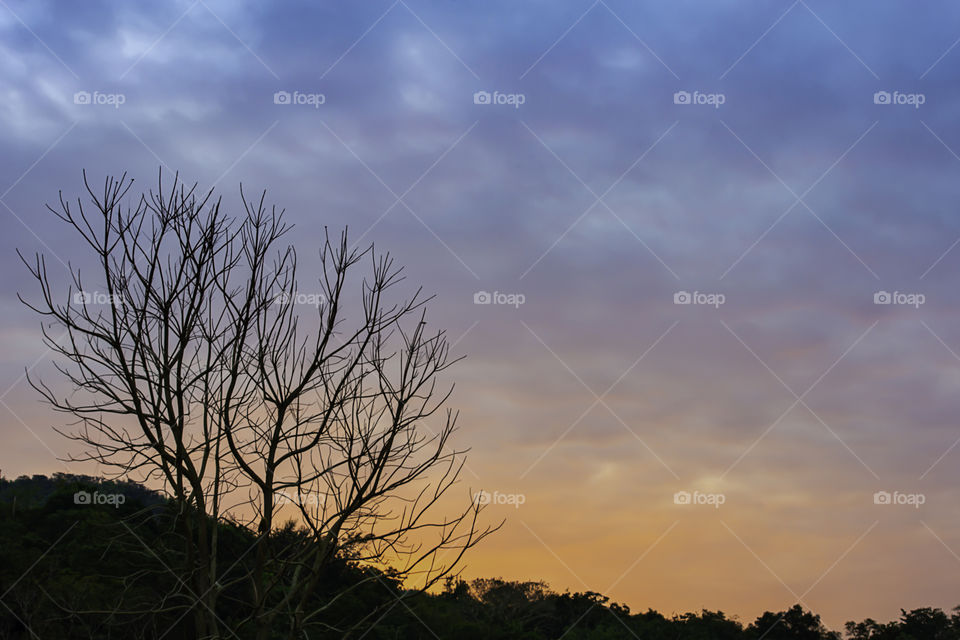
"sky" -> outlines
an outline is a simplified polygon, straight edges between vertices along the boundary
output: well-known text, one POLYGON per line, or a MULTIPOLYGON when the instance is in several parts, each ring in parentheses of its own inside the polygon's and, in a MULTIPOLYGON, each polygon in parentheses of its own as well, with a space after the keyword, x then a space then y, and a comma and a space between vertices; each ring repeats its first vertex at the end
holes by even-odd
POLYGON ((162 169, 219 192, 237 208, 239 184, 285 208, 307 274, 327 225, 392 253, 413 285, 435 294, 428 317, 467 358, 454 367, 451 407, 461 410, 456 444, 472 448, 459 490, 490 497, 485 517, 506 525, 468 556, 465 575, 544 580, 557 590, 596 590, 639 611, 723 610, 744 620, 800 602, 837 630, 847 620, 896 618, 901 608, 958 606, 955 577, 960 564, 960 428, 960 296, 956 287, 960 256, 960 82, 960 4, 942 1, 590 2, 377 0, 327 3, 194 1, 155 3, 0 1, 0 306, 0 470, 6 475, 97 470, 61 461, 73 445, 52 430, 66 420, 41 404, 23 374, 54 375, 36 319, 16 298, 36 292, 15 252, 45 252, 53 267, 84 262, 83 250, 43 204, 82 194, 84 168, 94 183, 125 171, 146 189, 162 169))

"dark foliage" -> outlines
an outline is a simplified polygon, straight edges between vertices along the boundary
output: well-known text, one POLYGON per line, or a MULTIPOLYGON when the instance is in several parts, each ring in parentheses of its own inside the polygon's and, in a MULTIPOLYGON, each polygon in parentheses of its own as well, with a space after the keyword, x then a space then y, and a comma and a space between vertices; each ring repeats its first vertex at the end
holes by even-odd
MULTIPOLYGON (((101 481, 90 477, 60 474, 0 481, 0 640, 27 638, 86 639, 90 638, 173 639, 194 637, 193 617, 183 614, 183 602, 197 601, 183 580, 170 568, 178 566, 174 502, 135 483, 101 481), (76 502, 76 492, 125 495, 122 504, 76 502)), ((405 591, 393 576, 342 557, 328 567, 312 605, 323 613, 304 636, 314 640, 364 637, 371 639, 542 640, 562 638, 570 640, 639 638, 645 640, 839 640, 841 634, 827 630, 816 615, 797 606, 781 612, 766 612, 749 625, 710 610, 668 617, 652 610, 637 614, 595 592, 557 593, 541 582, 513 582, 492 578, 465 581, 450 577, 438 594, 405 591)), ((902 613, 901 619, 886 624, 870 620, 846 623, 846 637, 852 640, 960 640, 960 609, 950 615, 939 609, 924 608, 902 613)), ((229 584, 231 574, 250 559, 254 535, 243 527, 219 523, 221 583, 229 584)), ((216 612, 231 637, 246 639, 254 631, 235 624, 244 618, 244 592, 227 587, 216 612)), ((273 533, 289 547, 312 543, 292 522, 273 533)))

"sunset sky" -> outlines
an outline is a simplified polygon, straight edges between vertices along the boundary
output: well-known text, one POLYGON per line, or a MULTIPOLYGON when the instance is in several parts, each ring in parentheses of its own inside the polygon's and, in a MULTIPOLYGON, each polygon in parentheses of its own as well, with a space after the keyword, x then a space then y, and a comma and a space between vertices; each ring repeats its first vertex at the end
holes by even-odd
POLYGON ((0 5, 0 305, 0 468, 5 476, 98 469, 60 462, 73 445, 52 430, 67 420, 44 406, 23 378, 24 369, 55 380, 36 319, 16 298, 36 293, 15 251, 46 253, 52 270, 87 257, 43 204, 82 194, 82 168, 95 183, 126 170, 144 189, 155 184, 159 167, 219 192, 236 209, 239 184, 288 210, 307 292, 325 224, 390 252, 405 266, 409 285, 436 294, 428 315, 466 357, 448 377, 457 385, 449 405, 461 410, 457 444, 472 448, 463 477, 462 496, 481 490, 502 501, 484 511, 490 523, 506 518, 504 528, 469 555, 465 575, 544 580, 557 590, 596 590, 637 610, 721 610, 745 620, 800 602, 837 630, 847 620, 895 618, 901 608, 960 605, 960 290, 960 5, 954 2, 854 1, 703 2, 387 0, 317 3, 274 2, 56 3, 1 0, 0 5))

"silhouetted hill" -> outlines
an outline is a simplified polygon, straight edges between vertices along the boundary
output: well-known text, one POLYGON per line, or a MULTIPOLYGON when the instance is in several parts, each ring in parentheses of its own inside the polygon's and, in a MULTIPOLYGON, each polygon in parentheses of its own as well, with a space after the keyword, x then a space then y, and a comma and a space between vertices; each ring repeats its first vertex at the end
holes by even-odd
POLYGON ((91 494, 96 491, 103 493, 123 494, 125 499, 142 506, 160 505, 166 502, 167 497, 132 481, 124 481, 108 480, 82 475, 54 473, 52 477, 41 475, 21 476, 11 481, 0 477, 0 504, 16 504, 21 508, 36 508, 44 506, 49 499, 56 494, 75 493, 83 490, 91 494))
MULTIPOLYGON (((0 481, 0 595, 0 640, 26 638, 129 638, 133 639, 190 638, 189 618, 171 604, 188 596, 179 577, 169 569, 176 557, 176 513, 163 495, 131 482, 110 482, 91 477, 57 474, 52 477, 34 476, 0 481), (122 494, 124 499, 92 498, 122 494)), ((818 616, 797 606, 782 612, 768 612, 746 625, 719 612, 707 611, 668 617, 652 610, 637 614, 595 592, 557 593, 541 582, 510 582, 496 577, 466 581, 451 578, 439 594, 405 592, 389 575, 341 558, 325 576, 311 612, 322 624, 306 637, 313 639, 360 637, 378 640, 399 638, 574 640, 637 638, 644 640, 835 640, 842 636, 823 627, 818 616)), ((960 640, 960 613, 926 608, 903 613, 900 620, 884 624, 869 620, 846 624, 846 636, 854 640, 960 640)), ((223 637, 248 638, 247 630, 230 626, 238 617, 239 589, 246 588, 232 580, 232 568, 247 562, 254 534, 241 527, 220 522, 219 588, 224 590, 217 613, 230 632, 223 637)), ((279 541, 296 540, 300 535, 292 524, 273 534, 279 541)), ((283 633, 283 620, 277 620, 277 638, 283 633)))

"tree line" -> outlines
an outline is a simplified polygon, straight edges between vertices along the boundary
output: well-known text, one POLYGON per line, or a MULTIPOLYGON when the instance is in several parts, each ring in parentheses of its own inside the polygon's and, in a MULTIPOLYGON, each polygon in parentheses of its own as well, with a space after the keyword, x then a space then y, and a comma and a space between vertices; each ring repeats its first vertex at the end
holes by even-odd
MULTIPOLYGON (((135 483, 61 474, 0 480, 0 597, 0 640, 35 638, 153 640, 197 637, 192 617, 184 613, 188 603, 203 606, 175 572, 183 552, 175 542, 176 501, 135 483), (77 494, 125 494, 123 504, 77 500, 77 494)), ((826 629, 818 615, 795 606, 780 612, 767 612, 747 624, 715 610, 667 616, 653 610, 635 612, 597 592, 555 592, 542 582, 483 578, 467 581, 452 575, 430 592, 407 588, 393 572, 376 569, 347 554, 339 554, 322 571, 319 588, 306 603, 307 610, 318 612, 300 637, 321 640, 337 638, 495 640, 588 640, 634 638, 645 640, 875 640, 960 640, 960 608, 948 613, 932 607, 903 612, 899 619, 884 624, 869 620, 847 623, 844 634, 826 629)), ((245 600, 241 583, 231 583, 230 576, 247 574, 257 560, 248 552, 255 545, 256 533, 235 524, 210 522, 219 534, 219 580, 226 584, 214 610, 225 636, 246 640, 257 631, 242 624, 255 604, 245 600)), ((309 533, 290 521, 270 534, 285 548, 316 544, 309 533)), ((267 637, 284 639, 287 630, 279 625, 267 637)))

